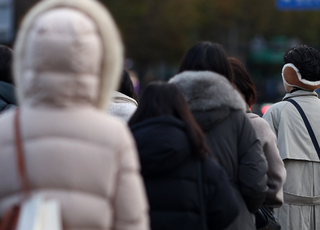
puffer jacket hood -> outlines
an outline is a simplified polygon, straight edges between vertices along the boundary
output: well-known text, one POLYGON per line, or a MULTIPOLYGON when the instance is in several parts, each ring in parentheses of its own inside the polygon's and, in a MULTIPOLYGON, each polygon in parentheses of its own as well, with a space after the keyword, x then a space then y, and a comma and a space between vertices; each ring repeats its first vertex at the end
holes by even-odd
POLYGON ((151 118, 132 126, 131 129, 138 145, 141 164, 145 166, 142 169, 142 175, 148 177, 170 172, 180 166, 183 161, 192 155, 191 146, 184 144, 190 142, 186 133, 185 126, 182 121, 170 116, 161 116, 159 117, 151 118), (146 138, 147 135, 151 138, 146 138), (163 143, 160 146, 159 143, 163 143))
POLYGON ((194 116, 201 128, 205 131, 210 130, 229 116, 232 110, 240 110, 245 111, 246 107, 245 103, 240 94, 233 87, 227 79, 221 75, 210 71, 185 71, 173 77, 169 82, 178 86, 187 102, 194 116))
POLYGON ((207 71, 186 71, 177 75, 170 79, 169 83, 172 83, 178 86, 185 98, 189 106, 192 111, 206 111, 214 109, 223 107, 227 107, 233 109, 241 110, 246 111, 246 106, 240 94, 233 87, 227 79, 221 75, 213 72, 207 71))
POLYGON ((17 97, 20 104, 36 105, 43 104, 62 107, 78 106, 84 104, 92 105, 104 111, 112 93, 116 88, 121 74, 123 61, 123 49, 120 36, 112 18, 103 5, 96 1, 78 0, 46 0, 41 2, 30 11, 24 20, 19 32, 15 46, 14 63, 14 72, 17 89, 17 97))

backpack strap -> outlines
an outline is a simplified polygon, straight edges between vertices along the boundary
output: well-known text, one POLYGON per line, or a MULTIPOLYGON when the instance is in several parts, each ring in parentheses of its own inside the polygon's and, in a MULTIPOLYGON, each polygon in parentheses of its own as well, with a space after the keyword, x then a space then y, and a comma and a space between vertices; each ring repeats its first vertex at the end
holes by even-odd
POLYGON ((291 99, 286 100, 288 101, 294 105, 299 112, 304 122, 309 134, 314 146, 316 151, 319 158, 320 160, 320 148, 314 133, 312 128, 303 110, 299 104, 295 101, 296 100, 291 99))

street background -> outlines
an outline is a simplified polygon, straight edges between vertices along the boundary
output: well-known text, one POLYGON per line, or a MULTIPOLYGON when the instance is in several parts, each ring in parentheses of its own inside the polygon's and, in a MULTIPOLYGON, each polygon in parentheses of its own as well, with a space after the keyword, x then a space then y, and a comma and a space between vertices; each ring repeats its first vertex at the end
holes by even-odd
MULTIPOLYGON (((234 56, 240 59, 245 65, 255 82, 258 90, 258 98, 256 110, 261 110, 261 104, 275 102, 281 99, 284 94, 281 77, 282 59, 285 52, 290 48, 299 44, 308 44, 320 50, 320 0, 207 0, 100 0, 112 13, 121 31, 126 49, 126 67, 141 84, 136 88, 142 90, 148 82, 159 79, 166 80, 176 74, 181 59, 187 49, 197 42, 206 40, 222 44, 227 52, 228 56, 234 56)), ((11 40, 6 42, 12 46, 14 36, 25 13, 35 4, 38 0, 0 0, 0 10, 2 2, 11 2, 13 10, 13 35, 11 40)))

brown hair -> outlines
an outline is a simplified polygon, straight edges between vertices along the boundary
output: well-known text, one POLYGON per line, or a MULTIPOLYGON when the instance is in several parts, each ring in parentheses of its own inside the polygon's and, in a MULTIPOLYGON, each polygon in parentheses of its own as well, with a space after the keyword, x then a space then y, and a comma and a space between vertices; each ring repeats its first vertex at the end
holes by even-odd
POLYGON ((162 116, 167 115, 172 116, 184 122, 186 128, 186 132, 189 137, 190 142, 194 153, 204 159, 209 152, 207 147, 205 141, 204 135, 201 129, 198 125, 193 117, 186 101, 185 100, 178 87, 173 84, 169 84, 164 82, 151 82, 146 88, 141 97, 139 105, 135 113, 130 120, 128 124, 131 126, 150 118, 162 116))
POLYGON ((233 57, 228 57, 229 61, 233 70, 234 76, 234 82, 233 82, 235 85, 245 98, 246 103, 250 106, 252 106, 256 101, 257 97, 256 88, 253 81, 250 77, 243 64, 237 59, 233 57))

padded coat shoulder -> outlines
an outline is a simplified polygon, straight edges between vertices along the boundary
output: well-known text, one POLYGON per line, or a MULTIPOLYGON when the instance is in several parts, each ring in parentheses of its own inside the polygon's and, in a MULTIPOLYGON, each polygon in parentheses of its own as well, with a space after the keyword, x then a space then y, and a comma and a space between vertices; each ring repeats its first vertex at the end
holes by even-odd
MULTIPOLYGON (((27 174, 30 182, 32 193, 41 194, 47 198, 54 198, 59 200, 62 208, 62 219, 64 229, 148 229, 148 222, 146 216, 148 208, 143 187, 139 173, 139 164, 135 147, 131 136, 125 126, 119 121, 91 108, 84 108, 66 111, 53 111, 22 108, 21 113, 21 123, 22 137, 27 174)), ((0 215, 11 205, 16 202, 21 191, 21 187, 16 166, 13 126, 14 110, 0 117, 0 144, 1 148, 0 157, 0 215)))

